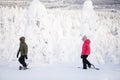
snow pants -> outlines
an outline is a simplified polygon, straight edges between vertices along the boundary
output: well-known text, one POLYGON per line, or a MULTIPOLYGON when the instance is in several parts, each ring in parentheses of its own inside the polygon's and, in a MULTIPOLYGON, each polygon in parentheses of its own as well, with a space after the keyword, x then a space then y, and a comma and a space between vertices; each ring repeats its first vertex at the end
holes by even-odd
POLYGON ((83 68, 83 69, 87 69, 87 65, 90 69, 91 66, 91 64, 87 59, 88 55, 82 55, 83 68))
POLYGON ((23 56, 20 56, 19 60, 20 64, 22 64, 23 67, 27 67, 25 60, 25 56, 21 55, 23 56))

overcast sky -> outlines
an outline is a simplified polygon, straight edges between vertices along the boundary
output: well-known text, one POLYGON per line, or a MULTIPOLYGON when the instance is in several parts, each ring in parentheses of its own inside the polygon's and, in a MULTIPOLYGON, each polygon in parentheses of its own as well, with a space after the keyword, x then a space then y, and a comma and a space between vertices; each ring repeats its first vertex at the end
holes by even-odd
MULTIPOLYGON (((92 0, 94 4, 102 4, 100 5, 105 4, 120 4, 120 0, 92 0)), ((86 0, 71 0, 79 3, 82 3, 86 0)))

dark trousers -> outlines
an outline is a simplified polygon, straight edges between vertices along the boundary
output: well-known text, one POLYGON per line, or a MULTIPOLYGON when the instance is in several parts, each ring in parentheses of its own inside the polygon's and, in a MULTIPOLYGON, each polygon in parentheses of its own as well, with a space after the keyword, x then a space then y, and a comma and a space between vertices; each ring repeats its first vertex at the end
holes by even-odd
POLYGON ((91 63, 87 60, 88 55, 83 55, 82 57, 83 65, 83 69, 87 69, 87 65, 89 68, 91 67, 91 63))
POLYGON ((26 63, 25 62, 25 56, 20 56, 19 60, 20 64, 22 64, 23 67, 27 67, 26 63))

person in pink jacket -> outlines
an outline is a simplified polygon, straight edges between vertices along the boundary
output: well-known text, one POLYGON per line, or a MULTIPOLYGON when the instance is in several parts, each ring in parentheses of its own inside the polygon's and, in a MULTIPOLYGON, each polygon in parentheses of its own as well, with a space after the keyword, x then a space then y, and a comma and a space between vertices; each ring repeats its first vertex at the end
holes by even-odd
POLYGON ((87 59, 88 55, 89 57, 90 51, 90 40, 86 38, 88 37, 84 36, 83 37, 82 39, 84 42, 82 46, 82 49, 81 56, 83 64, 83 69, 87 69, 87 65, 90 69, 91 66, 91 64, 87 59))

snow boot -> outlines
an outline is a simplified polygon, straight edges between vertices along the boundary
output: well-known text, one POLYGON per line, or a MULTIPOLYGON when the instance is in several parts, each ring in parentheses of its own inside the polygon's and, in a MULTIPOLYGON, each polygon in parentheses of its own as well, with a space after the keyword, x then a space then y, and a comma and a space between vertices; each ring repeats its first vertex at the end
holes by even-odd
POLYGON ((19 70, 22 70, 22 66, 19 66, 19 70))
POLYGON ((91 68, 91 65, 93 64, 88 64, 88 67, 91 68))

